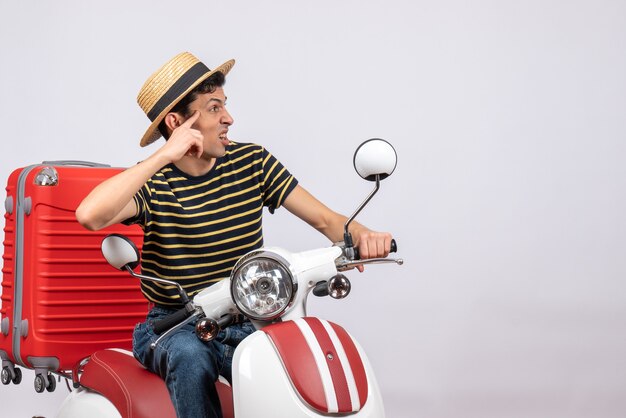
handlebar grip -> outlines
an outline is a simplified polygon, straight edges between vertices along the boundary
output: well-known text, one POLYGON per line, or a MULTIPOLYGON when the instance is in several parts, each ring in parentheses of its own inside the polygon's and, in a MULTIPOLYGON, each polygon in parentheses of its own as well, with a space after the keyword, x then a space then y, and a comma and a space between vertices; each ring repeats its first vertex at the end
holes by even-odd
POLYGON ((165 331, 171 328, 190 316, 193 312, 189 312, 186 308, 182 308, 160 320, 154 322, 154 326, 153 327, 155 334, 159 335, 165 331))
POLYGON ((229 326, 234 323, 235 319, 235 316, 231 314, 228 314, 223 316, 216 321, 220 329, 223 329, 229 326))
POLYGON ((317 283, 312 292, 315 296, 321 297, 328 296, 329 294, 328 285, 326 280, 317 283))
MULTIPOLYGON (((397 244, 394 238, 391 240, 390 249, 390 253, 394 253, 397 252, 397 244)), ((354 247, 355 260, 360 260, 360 256, 359 251, 357 247, 354 247)))

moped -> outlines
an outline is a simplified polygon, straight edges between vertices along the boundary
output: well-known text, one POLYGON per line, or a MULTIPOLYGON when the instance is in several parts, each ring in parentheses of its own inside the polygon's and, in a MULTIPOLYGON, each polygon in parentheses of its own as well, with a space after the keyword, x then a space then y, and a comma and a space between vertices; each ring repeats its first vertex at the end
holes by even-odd
MULTIPOLYGON (((109 264, 138 278, 177 287, 185 307, 155 324, 155 331, 159 336, 153 347, 177 329, 193 321, 198 339, 209 342, 238 315, 244 314, 251 321, 257 330, 242 341, 235 350, 232 369, 232 386, 220 378, 218 386, 224 417, 249 418, 283 418, 345 416, 360 418, 385 418, 383 402, 372 368, 362 348, 344 328, 329 321, 307 316, 307 298, 311 294, 342 299, 350 293, 351 283, 342 272, 360 265, 390 263, 403 264, 401 259, 384 258, 361 260, 347 228, 379 189, 381 181, 395 170, 397 159, 396 152, 387 141, 372 138, 360 145, 354 155, 354 167, 362 178, 375 182, 375 187, 344 225, 344 241, 330 247, 295 253, 280 248, 268 247, 252 251, 238 260, 229 277, 203 290, 191 300, 181 286, 174 282, 138 274, 134 270, 139 263, 139 253, 132 241, 120 235, 109 235, 102 241, 102 251, 109 264)), ((176 417, 164 382, 159 376, 149 372, 127 351, 110 349, 95 352, 76 368, 73 389, 61 406, 56 418, 176 417)), ((396 244, 392 241, 392 252, 396 252, 396 244)))

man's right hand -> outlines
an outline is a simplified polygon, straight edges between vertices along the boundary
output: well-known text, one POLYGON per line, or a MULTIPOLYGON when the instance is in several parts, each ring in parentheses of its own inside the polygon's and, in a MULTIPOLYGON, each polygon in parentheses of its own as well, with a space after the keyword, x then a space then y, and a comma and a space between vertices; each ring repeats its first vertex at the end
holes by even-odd
POLYGON ((166 144, 149 158, 106 180, 96 187, 81 203, 76 211, 77 220, 89 230, 98 230, 136 215, 137 209, 133 197, 137 192, 153 174, 170 162, 177 162, 186 155, 201 157, 203 152, 203 136, 199 130, 191 128, 199 117, 200 113, 196 111, 193 115, 175 129, 166 144))
POLYGON ((204 138, 200 131, 191 127, 200 116, 200 111, 195 111, 188 119, 179 126, 174 129, 170 137, 162 148, 157 153, 170 162, 177 162, 185 156, 194 156, 199 159, 203 153, 203 142, 204 138))

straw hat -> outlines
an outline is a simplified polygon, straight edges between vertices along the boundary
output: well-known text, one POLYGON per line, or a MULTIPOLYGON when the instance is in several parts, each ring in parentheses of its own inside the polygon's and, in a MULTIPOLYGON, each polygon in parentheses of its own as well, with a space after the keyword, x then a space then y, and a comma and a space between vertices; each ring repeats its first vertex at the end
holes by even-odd
POLYGON ((152 122, 150 126, 140 141, 140 146, 144 147, 162 136, 158 129, 158 125, 176 104, 186 95, 203 81, 216 72, 220 72, 226 75, 234 65, 235 61, 231 59, 213 70, 210 69, 189 52, 184 52, 175 56, 149 77, 140 90, 137 97, 138 104, 152 122))

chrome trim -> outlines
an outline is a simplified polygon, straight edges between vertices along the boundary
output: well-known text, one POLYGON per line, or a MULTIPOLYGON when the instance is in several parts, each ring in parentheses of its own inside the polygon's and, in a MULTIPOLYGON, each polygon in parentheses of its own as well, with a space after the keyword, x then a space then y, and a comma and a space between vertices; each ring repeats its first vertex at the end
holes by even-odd
POLYGON ((159 343, 166 338, 175 331, 190 322, 198 318, 204 314, 198 308, 193 314, 181 322, 177 324, 160 335, 155 341, 150 344, 150 349, 154 350, 159 343))
POLYGON ((336 265, 338 271, 344 271, 351 268, 359 265, 374 264, 383 264, 394 263, 398 265, 403 265, 403 259, 378 258, 371 258, 373 259, 368 259, 352 261, 348 262, 337 262, 336 265))
POLYGON ((380 187, 380 175, 375 175, 375 188, 366 198, 355 211, 347 220, 344 225, 344 234, 348 234, 348 229, 350 224, 367 204, 368 204, 375 194, 379 191, 380 187))
POLYGON ((130 275, 138 279, 150 281, 158 283, 170 285, 176 288, 179 292, 179 294, 183 303, 188 303, 188 296, 186 292, 180 283, 174 281, 148 276, 141 274, 135 273, 131 267, 127 263, 124 267, 130 275))
POLYGON ((241 257, 235 265, 231 273, 231 284, 230 288, 231 298, 240 312, 251 319, 259 321, 271 321, 279 317, 293 305, 298 289, 298 285, 294 273, 290 267, 290 263, 283 257, 273 252, 264 250, 255 250, 241 257), (268 259, 277 262, 289 275, 291 279, 290 281, 292 289, 291 296, 285 307, 275 314, 269 317, 255 316, 246 314, 240 306, 234 292, 235 281, 234 279, 239 270, 244 267, 247 263, 258 259, 268 259))

